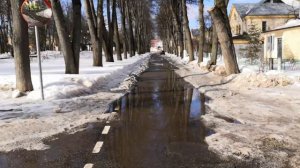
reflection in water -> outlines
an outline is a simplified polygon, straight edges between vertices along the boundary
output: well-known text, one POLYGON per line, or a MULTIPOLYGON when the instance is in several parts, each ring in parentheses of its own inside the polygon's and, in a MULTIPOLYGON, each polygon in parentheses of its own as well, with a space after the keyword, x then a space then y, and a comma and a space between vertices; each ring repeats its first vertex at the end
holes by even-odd
POLYGON ((151 59, 148 71, 142 74, 137 86, 131 92, 114 103, 114 111, 119 112, 121 119, 121 123, 112 130, 106 140, 109 144, 104 147, 104 151, 101 156, 102 160, 98 165, 108 165, 105 167, 123 167, 128 168, 141 167, 172 167, 177 166, 174 161, 174 157, 183 163, 188 160, 193 160, 193 158, 184 159, 183 152, 190 148, 198 148, 205 147, 204 138, 206 134, 206 130, 201 124, 200 117, 204 110, 201 97, 198 91, 176 76, 172 66, 164 60, 159 57, 155 57, 151 59))

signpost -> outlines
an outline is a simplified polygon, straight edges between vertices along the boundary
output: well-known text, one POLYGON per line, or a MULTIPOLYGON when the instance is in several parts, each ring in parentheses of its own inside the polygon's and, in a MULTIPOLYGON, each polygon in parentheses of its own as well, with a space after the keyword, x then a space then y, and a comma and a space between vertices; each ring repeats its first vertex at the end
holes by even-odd
POLYGON ((40 46, 38 28, 39 27, 46 25, 51 19, 52 15, 51 5, 50 0, 24 0, 24 1, 21 7, 21 12, 23 17, 30 27, 34 27, 35 29, 36 43, 36 50, 39 66, 40 77, 41 97, 43 101, 44 99, 44 91, 43 84, 42 67, 40 50, 40 46))

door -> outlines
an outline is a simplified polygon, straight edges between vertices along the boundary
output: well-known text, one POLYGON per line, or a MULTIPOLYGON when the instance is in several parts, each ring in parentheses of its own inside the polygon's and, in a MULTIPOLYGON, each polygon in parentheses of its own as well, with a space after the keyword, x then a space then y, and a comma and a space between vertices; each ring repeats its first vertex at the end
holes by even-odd
POLYGON ((281 70, 282 68, 282 38, 278 38, 277 41, 277 51, 278 65, 278 70, 281 70))
POLYGON ((282 59, 282 38, 278 38, 277 41, 278 39, 277 44, 277 57, 278 59, 282 59))

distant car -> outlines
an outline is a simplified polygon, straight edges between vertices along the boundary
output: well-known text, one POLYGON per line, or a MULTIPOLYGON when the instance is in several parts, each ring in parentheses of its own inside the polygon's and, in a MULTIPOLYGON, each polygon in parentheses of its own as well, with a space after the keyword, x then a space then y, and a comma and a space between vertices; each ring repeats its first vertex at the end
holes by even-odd
POLYGON ((161 51, 160 54, 161 55, 165 55, 165 51, 161 51))

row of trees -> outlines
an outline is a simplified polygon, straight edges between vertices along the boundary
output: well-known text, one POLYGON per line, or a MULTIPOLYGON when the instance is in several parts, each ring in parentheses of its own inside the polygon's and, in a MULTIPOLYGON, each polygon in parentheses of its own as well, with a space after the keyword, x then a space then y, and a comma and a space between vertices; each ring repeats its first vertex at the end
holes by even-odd
MULTIPOLYGON (((203 62, 203 57, 205 41, 205 27, 204 4, 204 0, 188 0, 159 0, 160 9, 157 15, 158 31, 159 35, 165 44, 164 47, 168 52, 176 54, 183 58, 183 54, 184 48, 186 49, 189 57, 189 61, 194 61, 194 52, 193 43, 191 37, 191 32, 189 27, 189 23, 187 15, 187 3, 198 3, 199 7, 199 37, 198 41, 199 45, 198 52, 198 61, 199 63, 203 62)), ((209 12, 211 19, 213 32, 211 38, 211 56, 210 65, 216 65, 217 61, 218 45, 220 45, 224 59, 227 74, 239 73, 239 70, 236 58, 236 55, 232 39, 232 35, 227 12, 227 7, 230 0, 215 0, 215 6, 209 12)))
MULTIPOLYGON (((184 54, 184 48, 186 48, 189 56, 189 60, 192 61, 194 60, 194 52, 192 39, 191 35, 191 31, 189 27, 189 22, 187 12, 187 0, 159 0, 158 4, 160 8, 156 17, 158 33, 163 41, 165 51, 166 50, 169 52, 174 53, 182 58, 183 58, 184 54)), ((192 3, 195 1, 190 1, 188 2, 192 3)))
POLYGON ((7 52, 11 50, 11 46, 9 44, 9 38, 13 37, 12 36, 12 33, 9 33, 12 31, 10 31, 12 27, 11 17, 10 12, 11 14, 10 3, 8 0, 3 0, 1 1, 0 2, 0 53, 2 53, 7 52))
MULTIPOLYGON (((59 47, 64 57, 65 63, 65 74, 78 74, 79 72, 81 46, 83 42, 91 42, 93 53, 93 66, 103 66, 102 53, 104 50, 106 62, 114 62, 113 54, 116 53, 118 60, 126 59, 133 56, 137 53, 140 54, 150 51, 150 42, 153 37, 153 29, 151 13, 152 0, 146 0, 73 0, 63 7, 61 0, 50 0, 52 5, 53 17, 53 21, 48 25, 40 29, 39 35, 41 35, 42 49, 54 49, 56 43, 59 43, 59 47), (83 1, 84 11, 82 8, 83 1)), ((6 41, 0 41, 0 51, 8 51, 8 40, 11 34, 13 50, 12 55, 14 55, 16 69, 17 89, 23 92, 33 90, 31 79, 30 64, 29 53, 30 55, 29 44, 32 30, 28 30, 28 26, 17 9, 19 9, 24 0, 5 0, 0 2, 0 33, 1 39, 6 41)))

